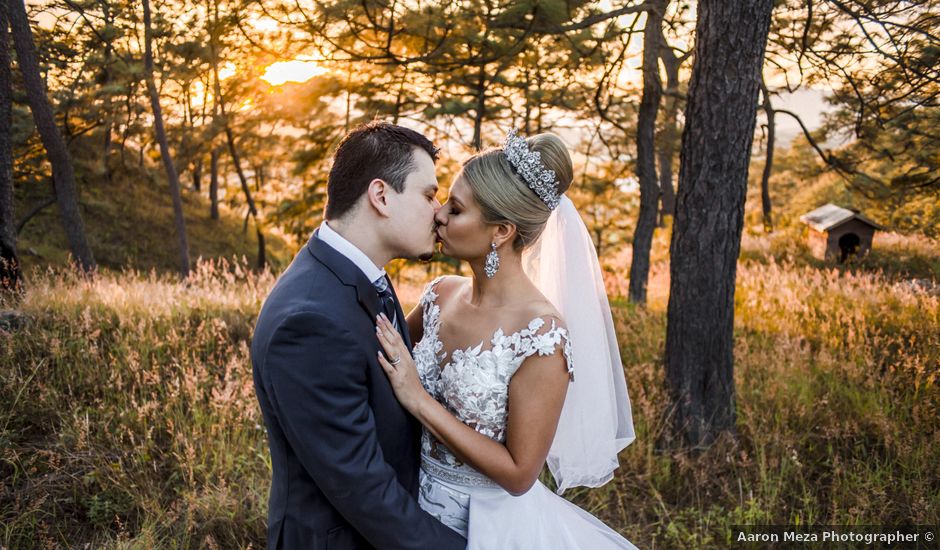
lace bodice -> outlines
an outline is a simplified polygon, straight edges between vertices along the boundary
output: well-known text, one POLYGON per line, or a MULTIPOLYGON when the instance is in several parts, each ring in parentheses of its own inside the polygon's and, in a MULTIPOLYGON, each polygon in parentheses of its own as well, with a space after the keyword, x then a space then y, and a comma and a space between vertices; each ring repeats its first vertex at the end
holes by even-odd
MULTIPOLYGON (((499 442, 505 442, 509 385, 511 378, 527 358, 536 354, 543 356, 552 355, 561 344, 569 374, 573 379, 573 368, 567 330, 552 320, 550 325, 541 317, 534 318, 527 327, 509 335, 504 334, 502 327, 492 336, 489 349, 483 349, 485 341, 474 347, 455 350, 447 363, 439 335, 441 321, 435 288, 442 278, 438 278, 428 285, 420 301, 423 314, 423 338, 414 346, 413 353, 420 378, 426 390, 460 420, 477 431, 499 442)), ((422 454, 453 467, 465 466, 425 429, 422 439, 422 454)))

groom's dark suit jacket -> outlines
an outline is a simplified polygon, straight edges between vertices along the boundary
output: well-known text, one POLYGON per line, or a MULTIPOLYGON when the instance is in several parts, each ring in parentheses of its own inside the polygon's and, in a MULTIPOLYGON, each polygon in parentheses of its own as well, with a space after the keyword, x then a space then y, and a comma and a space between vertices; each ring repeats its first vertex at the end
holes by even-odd
MULTIPOLYGON (((376 357, 379 348, 374 320, 381 307, 375 288, 358 266, 314 235, 277 282, 260 312, 251 347, 255 387, 267 429, 273 474, 269 504, 268 547, 274 549, 464 549, 466 540, 421 510, 417 504, 420 424, 400 406, 376 357)), ((405 319, 399 305, 398 318, 405 319)))

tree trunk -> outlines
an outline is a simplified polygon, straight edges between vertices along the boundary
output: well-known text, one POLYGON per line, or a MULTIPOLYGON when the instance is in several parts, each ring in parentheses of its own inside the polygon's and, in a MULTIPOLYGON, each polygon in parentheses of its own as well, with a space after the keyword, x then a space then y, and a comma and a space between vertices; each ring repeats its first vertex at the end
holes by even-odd
MULTIPOLYGON (((126 155, 127 147, 127 142, 131 133, 132 125, 138 117, 135 107, 136 89, 136 82, 132 79, 128 84, 124 103, 127 113, 127 117, 124 123, 124 128, 122 133, 120 150, 122 167, 127 168, 127 163, 126 155)), ((141 143, 139 148, 142 154, 143 148, 143 144, 141 143)))
POLYGON ((673 183, 673 162, 678 134, 678 122, 679 100, 677 96, 679 87, 679 70, 683 60, 676 56, 665 40, 660 27, 660 58, 663 62, 666 75, 666 87, 669 94, 665 99, 664 107, 665 113, 663 125, 657 140, 661 197, 660 224, 664 226, 665 216, 673 216, 675 212, 675 195, 673 183))
POLYGON ((701 0, 698 4, 695 59, 691 75, 681 151, 681 161, 674 228, 671 243, 671 276, 665 354, 666 383, 673 406, 671 412, 672 444, 681 443, 694 447, 707 447, 723 432, 735 432, 735 394, 733 371, 733 332, 736 265, 740 247, 749 162, 755 123, 759 82, 774 0, 701 0))
MULTIPOLYGON (((216 88, 213 86, 212 122, 210 126, 212 130, 211 136, 209 140, 210 148, 210 186, 209 190, 210 200, 210 217, 214 220, 219 220, 219 160, 221 152, 221 148, 217 142, 217 130, 220 120, 220 113, 219 109, 220 99, 216 93, 216 88)), ((215 58, 214 40, 210 40, 211 55, 215 58)), ((213 85, 214 84, 216 76, 215 70, 211 76, 213 85)), ((213 68, 218 64, 213 60, 213 68)), ((211 82, 207 82, 207 90, 210 83, 211 82)))
POLYGON ((632 259, 629 276, 629 298, 632 303, 646 304, 648 275, 650 266, 650 252, 654 230, 656 225, 659 200, 659 188, 657 183, 654 135, 662 88, 659 72, 659 35, 661 31, 662 20, 668 0, 656 0, 648 10, 644 35, 643 66, 643 90, 639 109, 637 127, 637 173, 639 181, 640 197, 639 215, 634 232, 632 247, 632 259))
POLYGON ((194 191, 197 193, 201 192, 201 188, 202 166, 203 161, 202 158, 198 158, 193 161, 192 172, 192 178, 194 191))
POLYGON ((769 190, 769 181, 772 171, 774 157, 775 141, 775 111, 772 105, 767 87, 762 79, 760 85, 763 98, 762 106, 767 120, 767 145, 765 163, 762 175, 761 184, 761 193, 763 222, 765 233, 773 233, 772 210, 772 205, 769 190))
POLYGON ((486 81, 485 65, 481 65, 479 69, 478 81, 476 89, 476 100, 474 120, 474 128, 471 146, 477 151, 482 150, 482 126, 485 115, 486 104, 485 103, 486 81))
POLYGON ((210 155, 210 185, 209 189, 210 203, 210 217, 214 220, 219 220, 219 200, 218 196, 219 184, 219 174, 218 170, 219 158, 219 152, 217 147, 213 146, 210 155))
POLYGON ((536 66, 536 91, 538 91, 536 109, 536 116, 535 123, 536 121, 535 133, 537 134, 542 133, 543 123, 543 107, 544 103, 540 96, 544 88, 544 78, 540 70, 536 66))
POLYGON ((49 101, 41 75, 35 46, 25 6, 22 0, 8 0, 9 20, 20 69, 26 89, 28 101, 37 129, 51 165, 61 221, 68 240, 71 254, 83 272, 92 272, 96 266, 94 257, 86 239, 84 225, 80 212, 73 164, 65 142, 56 125, 52 107, 49 101))
POLYGON ((187 131, 184 135, 182 141, 185 145, 186 156, 191 158, 191 173, 194 192, 201 193, 201 181, 203 161, 202 150, 199 143, 193 143, 193 136, 196 132, 195 125, 195 117, 192 105, 192 96, 190 90, 190 85, 188 82, 184 89, 184 101, 185 119, 187 123, 187 131))
POLYGON ((16 232, 14 226, 13 182, 12 163, 12 83, 9 28, 8 21, 8 1, 0 0, 0 291, 17 290, 21 281, 21 272, 16 247, 16 232))
MULTIPOLYGON (((105 123, 102 132, 102 168, 106 178, 110 183, 113 179, 113 176, 110 165, 110 159, 112 147, 112 137, 113 121, 110 114, 107 114, 105 123)), ((105 99, 105 112, 110 113, 111 107, 111 103, 109 99, 105 99)))
POLYGON ((190 258, 178 175, 170 151, 163 123, 159 94, 155 84, 153 54, 152 49, 152 35, 150 5, 149 0, 143 0, 143 20, 145 36, 145 52, 144 57, 146 82, 150 97, 154 118, 154 129, 161 153, 171 193, 180 257, 180 273, 183 278, 188 277, 190 270, 190 258))
MULTIPOLYGON (((107 89, 112 79, 112 71, 113 43, 109 40, 104 46, 104 61, 99 85, 104 89, 103 98, 104 125, 103 129, 102 158, 102 168, 106 178, 110 183, 112 180, 112 173, 110 165, 110 158, 112 147, 112 133, 114 122, 112 111, 112 101, 111 92, 107 89)), ((106 1, 102 3, 102 8, 105 27, 113 25, 114 19, 111 13, 109 3, 106 1)))
POLYGON ((407 74, 407 66, 402 71, 397 94, 396 95, 396 100, 392 115, 393 115, 392 123, 398 126, 399 122, 401 109, 404 101, 404 86, 407 74))
POLYGON ((524 97, 524 132, 526 136, 531 135, 532 100, 531 93, 530 94, 531 82, 530 75, 528 66, 526 66, 524 70, 524 87, 523 91, 524 97))
POLYGON ((210 10, 213 15, 211 28, 209 34, 210 57, 212 66, 215 101, 218 109, 231 158, 245 196, 249 213, 255 222, 258 250, 257 266, 260 270, 266 266, 266 255, 265 240, 256 206, 250 191, 247 179, 241 167, 241 162, 237 149, 233 132, 230 125, 225 107, 225 102, 220 83, 218 65, 218 51, 216 30, 218 26, 218 2, 214 2, 210 10))
POLYGON ((259 269, 263 269, 266 264, 266 256, 265 241, 257 209, 250 190, 247 179, 241 167, 241 161, 236 147, 234 135, 227 121, 225 111, 223 105, 222 112, 224 124, 224 131, 226 136, 229 152, 244 194, 245 195, 249 213, 255 222, 256 232, 258 247, 258 256, 257 265, 259 269))
POLYGON ((351 77, 353 64, 349 63, 347 69, 346 89, 345 100, 344 134, 348 134, 350 132, 351 116, 351 77))
POLYGON ((231 158, 245 196, 249 214, 254 219, 255 223, 258 246, 258 256, 257 265, 259 269, 264 268, 266 264, 266 255, 265 240, 259 218, 259 214, 252 196, 247 179, 242 169, 240 157, 236 145, 234 135, 228 120, 218 74, 218 65, 213 46, 212 58, 214 78, 214 91, 218 101, 223 129, 231 158))

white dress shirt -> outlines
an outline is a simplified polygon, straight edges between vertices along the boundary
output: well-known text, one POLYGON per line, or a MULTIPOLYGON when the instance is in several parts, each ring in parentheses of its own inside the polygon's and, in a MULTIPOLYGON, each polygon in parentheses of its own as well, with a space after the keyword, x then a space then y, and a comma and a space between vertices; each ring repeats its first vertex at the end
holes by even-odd
POLYGON ((341 254, 355 264, 365 275, 373 285, 380 279, 386 275, 385 270, 375 265, 373 261, 363 252, 357 247, 339 234, 328 225, 327 221, 323 221, 318 232, 318 238, 341 254))

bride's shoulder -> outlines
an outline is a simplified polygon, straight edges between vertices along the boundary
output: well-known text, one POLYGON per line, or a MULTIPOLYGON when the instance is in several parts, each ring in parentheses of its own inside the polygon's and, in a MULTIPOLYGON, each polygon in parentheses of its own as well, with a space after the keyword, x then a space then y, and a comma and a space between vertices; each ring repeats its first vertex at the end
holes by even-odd
POLYGON ((536 291, 531 300, 527 302, 525 307, 519 312, 517 321, 532 324, 538 324, 543 331, 551 330, 553 328, 558 328, 566 330, 566 324, 562 315, 554 305, 541 292, 536 291))
POLYGON ((434 301, 445 300, 458 292, 462 288, 469 283, 470 279, 466 277, 451 275, 444 275, 436 278, 427 285, 425 292, 427 294, 434 294, 434 301))

